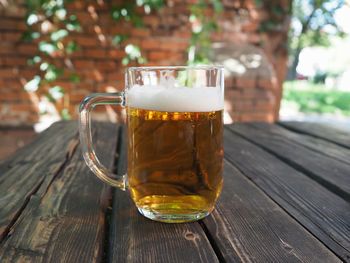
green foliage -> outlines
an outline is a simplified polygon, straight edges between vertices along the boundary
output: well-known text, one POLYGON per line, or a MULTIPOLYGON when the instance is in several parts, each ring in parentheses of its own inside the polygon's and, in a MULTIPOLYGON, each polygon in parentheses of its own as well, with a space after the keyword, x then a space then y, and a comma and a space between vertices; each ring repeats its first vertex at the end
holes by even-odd
POLYGON ((288 105, 295 105, 298 111, 306 113, 327 113, 336 114, 334 113, 350 116, 350 92, 346 92, 335 90, 325 89, 324 85, 307 83, 298 81, 294 81, 292 82, 286 82, 284 85, 283 97, 281 107, 288 107, 288 105))
POLYGON ((335 20, 334 15, 336 11, 344 5, 344 0, 310 0, 306 1, 302 0, 294 0, 292 8, 292 22, 290 32, 290 46, 292 54, 301 49, 307 46, 325 46, 329 45, 329 35, 335 35, 344 36, 344 32, 339 27, 335 20))
MULTIPOLYGON (((72 41, 66 43, 65 39, 71 31, 80 31, 81 29, 80 24, 75 15, 71 15, 67 18, 67 12, 64 4, 71 1, 63 0, 25 0, 24 3, 28 12, 25 17, 29 32, 23 33, 22 40, 30 42, 36 39, 43 39, 38 42, 38 52, 33 58, 28 61, 28 65, 34 65, 40 63, 39 67, 43 74, 36 76, 25 85, 25 89, 28 91, 38 92, 45 95, 50 101, 55 101, 63 96, 64 90, 58 86, 54 86, 50 87, 57 79, 61 77, 63 73, 63 69, 56 66, 50 62, 52 54, 56 52, 63 52, 69 55, 80 48, 72 41), (35 31, 34 28, 41 28, 44 24, 48 29, 39 31, 35 31), (48 91, 47 91, 41 87, 49 85, 48 91)), ((76 81, 76 77, 71 80, 76 81)))
MULTIPOLYGON (((150 13, 152 9, 159 10, 165 5, 164 0, 137 0, 135 1, 127 1, 121 4, 117 4, 111 8, 111 18, 119 22, 132 23, 132 25, 138 28, 145 28, 145 26, 140 15, 136 13, 136 8, 143 7, 145 13, 148 14, 150 13)), ((126 57, 122 59, 122 63, 124 66, 128 65, 130 61, 135 61, 140 64, 145 63, 147 60, 142 56, 140 48, 136 45, 132 44, 128 44, 124 49, 126 57)), ((113 37, 112 42, 115 45, 121 45, 129 38, 129 34, 118 34, 113 37)))
POLYGON ((223 8, 221 1, 215 0, 200 0, 198 3, 189 7, 191 14, 189 17, 189 20, 192 24, 192 34, 190 40, 190 46, 188 50, 189 54, 189 59, 188 64, 206 64, 210 63, 210 58, 213 57, 213 50, 211 44, 211 32, 214 31, 219 30, 215 17, 208 16, 205 12, 211 4, 213 8, 216 15, 222 12, 223 8))
MULTIPOLYGON (((64 93, 63 88, 54 84, 55 81, 63 75, 64 69, 52 64, 52 55, 62 56, 69 55, 81 49, 74 41, 68 41, 67 38, 73 30, 77 32, 82 30, 80 23, 75 14, 69 14, 66 8, 66 4, 75 0, 23 0, 27 11, 25 20, 29 30, 21 36, 23 41, 31 42, 36 41, 38 48, 38 53, 32 58, 28 60, 28 65, 38 65, 41 71, 40 75, 37 75, 24 86, 27 91, 36 92, 43 94, 52 102, 63 97, 64 93)), ((219 29, 215 19, 206 13, 211 7, 217 15, 224 9, 220 0, 199 0, 198 3, 189 7, 191 14, 189 18, 190 22, 194 25, 189 50, 192 50, 193 58, 189 60, 188 64, 201 63, 209 63, 209 58, 214 54, 211 45, 211 32, 219 29)), ((153 10, 160 10, 165 4, 165 0, 132 0, 130 1, 115 1, 110 11, 111 18, 119 23, 131 23, 133 27, 146 28, 139 13, 143 9, 144 14, 148 14, 153 10)), ((125 41, 129 38, 129 34, 116 34, 112 40, 112 44, 120 48, 124 48, 125 56, 121 62, 125 67, 131 62, 135 62, 141 64, 147 61, 142 55, 140 47, 132 43, 130 43, 124 46, 125 41)), ((80 79, 78 75, 74 73, 68 76, 69 80, 77 83, 80 79)), ((61 112, 62 118, 69 118, 69 113, 66 108, 61 112)))

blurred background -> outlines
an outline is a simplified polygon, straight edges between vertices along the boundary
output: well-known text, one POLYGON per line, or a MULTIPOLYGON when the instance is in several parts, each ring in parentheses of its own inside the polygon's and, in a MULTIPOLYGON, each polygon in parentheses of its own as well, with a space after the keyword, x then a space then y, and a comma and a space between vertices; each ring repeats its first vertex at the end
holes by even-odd
MULTIPOLYGON (((225 123, 253 121, 273 122, 282 120, 324 121, 350 128, 350 37, 350 1, 290 0, 263 1, 259 0, 135 0, 128 1, 96 0, 0 0, 0 159, 5 157, 33 139, 36 133, 40 132, 56 121, 63 119, 76 119, 80 103, 89 94, 96 92, 114 92, 122 90, 124 85, 124 68, 129 66, 219 64, 225 66, 225 123)), ((95 108, 94 119, 116 122, 121 117, 117 108, 103 106, 95 108)))

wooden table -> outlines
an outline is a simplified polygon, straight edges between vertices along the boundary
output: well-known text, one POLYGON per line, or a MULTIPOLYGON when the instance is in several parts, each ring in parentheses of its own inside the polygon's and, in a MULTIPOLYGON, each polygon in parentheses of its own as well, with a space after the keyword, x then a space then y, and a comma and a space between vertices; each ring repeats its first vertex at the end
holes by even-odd
MULTIPOLYGON (((0 262, 188 262, 350 262, 350 133, 345 131, 318 124, 293 122, 273 124, 259 123, 236 124, 225 127, 224 138, 225 155, 224 166, 224 184, 222 193, 212 214, 202 221, 183 224, 169 224, 154 222, 140 215, 127 194, 113 189, 99 181, 89 170, 82 159, 75 122, 57 122, 40 135, 31 143, 0 163, 0 262)), ((120 172, 125 171, 125 131, 118 125, 100 124, 94 132, 98 155, 105 165, 120 172)))

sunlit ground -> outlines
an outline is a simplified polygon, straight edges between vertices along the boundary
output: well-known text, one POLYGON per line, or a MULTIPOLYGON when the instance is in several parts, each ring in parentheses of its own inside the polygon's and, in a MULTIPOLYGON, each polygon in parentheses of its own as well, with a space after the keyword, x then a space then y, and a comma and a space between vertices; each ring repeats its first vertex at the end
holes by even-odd
POLYGON ((350 92, 336 89, 330 89, 324 84, 314 84, 305 80, 301 81, 285 82, 284 87, 283 98, 281 102, 280 120, 284 121, 289 120, 303 121, 320 122, 326 122, 331 123, 334 125, 341 126, 350 129, 350 92))

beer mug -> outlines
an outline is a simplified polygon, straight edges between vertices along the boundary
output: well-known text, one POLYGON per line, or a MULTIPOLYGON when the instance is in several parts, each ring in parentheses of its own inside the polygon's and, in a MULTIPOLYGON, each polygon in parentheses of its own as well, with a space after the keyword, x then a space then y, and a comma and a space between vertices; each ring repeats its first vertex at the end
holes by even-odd
POLYGON ((214 205, 221 191, 223 180, 222 176, 223 162, 223 123, 224 85, 223 68, 219 66, 175 66, 171 67, 131 67, 126 69, 125 76, 125 89, 119 93, 99 93, 88 96, 81 105, 79 118, 80 138, 84 159, 92 171, 103 181, 123 190, 128 189, 132 198, 140 213, 148 218, 158 221, 174 223, 193 221, 200 219, 206 216, 214 209, 214 205), (127 153, 127 175, 115 175, 108 171, 99 161, 92 147, 90 120, 90 111, 97 105, 118 104, 126 107, 127 153))

